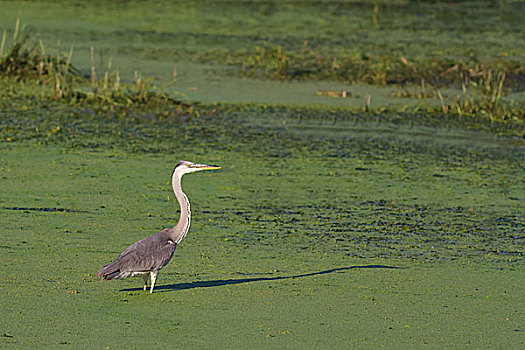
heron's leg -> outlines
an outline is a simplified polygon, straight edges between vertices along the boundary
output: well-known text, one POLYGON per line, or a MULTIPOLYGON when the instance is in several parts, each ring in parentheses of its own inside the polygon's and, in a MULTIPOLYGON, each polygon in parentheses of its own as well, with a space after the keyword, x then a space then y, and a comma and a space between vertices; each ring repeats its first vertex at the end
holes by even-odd
POLYGON ((144 274, 142 275, 143 283, 143 288, 145 292, 147 290, 147 286, 148 274, 144 274))
POLYGON ((158 273, 158 271, 150 271, 151 281, 151 286, 150 293, 153 293, 153 288, 154 290, 155 283, 158 273))

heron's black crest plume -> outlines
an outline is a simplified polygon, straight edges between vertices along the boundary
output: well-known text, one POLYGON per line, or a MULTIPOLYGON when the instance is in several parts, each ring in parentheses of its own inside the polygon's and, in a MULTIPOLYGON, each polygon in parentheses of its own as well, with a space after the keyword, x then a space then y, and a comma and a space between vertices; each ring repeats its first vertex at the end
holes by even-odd
POLYGON ((187 163, 187 161, 182 160, 178 160, 180 161, 176 164, 175 169, 180 166, 187 163))

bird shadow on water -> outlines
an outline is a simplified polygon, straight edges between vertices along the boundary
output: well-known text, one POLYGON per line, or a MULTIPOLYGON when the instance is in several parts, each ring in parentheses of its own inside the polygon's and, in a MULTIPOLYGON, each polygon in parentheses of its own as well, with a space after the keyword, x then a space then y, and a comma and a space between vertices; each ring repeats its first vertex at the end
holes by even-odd
MULTIPOLYGON (((197 288, 214 287, 247 283, 251 282, 268 281, 291 280, 295 279, 339 272, 356 269, 404 269, 404 267, 399 267, 384 265, 364 265, 360 266, 353 266, 336 268, 315 272, 287 276, 265 277, 244 278, 211 280, 172 284, 155 286, 154 292, 158 293, 189 289, 197 288)), ((141 291, 143 288, 128 288, 126 289, 121 289, 122 292, 141 291)))

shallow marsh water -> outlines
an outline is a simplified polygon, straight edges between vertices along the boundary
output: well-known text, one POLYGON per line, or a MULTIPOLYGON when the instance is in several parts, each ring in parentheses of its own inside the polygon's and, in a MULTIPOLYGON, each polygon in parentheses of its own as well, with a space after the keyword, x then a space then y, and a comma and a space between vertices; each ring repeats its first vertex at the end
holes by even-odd
MULTIPOLYGON (((321 57, 330 57, 343 54, 405 57, 409 61, 427 58, 451 58, 464 61, 493 60, 521 62, 525 59, 523 31, 525 19, 524 3, 515 1, 439 2, 433 3, 401 1, 380 3, 377 26, 373 24, 372 17, 377 1, 343 2, 262 2, 242 1, 222 2, 204 1, 91 3, 82 1, 62 2, 37 1, 33 2, 1 1, 0 29, 7 29, 11 35, 18 13, 26 27, 24 31, 44 42, 49 53, 74 48, 72 63, 88 76, 91 69, 90 47, 94 46, 96 70, 101 77, 111 59, 113 72, 118 70, 123 78, 132 81, 135 71, 156 79, 159 87, 172 80, 174 67, 177 72, 176 82, 164 88, 173 95, 193 101, 239 103, 244 102, 334 105, 357 107, 364 106, 366 94, 372 96, 371 107, 439 104, 437 99, 392 98, 391 93, 399 91, 399 86, 379 87, 352 84, 342 81, 310 81, 294 82, 265 81, 242 78, 239 65, 232 65, 232 57, 240 53, 253 52, 256 46, 281 46, 285 52, 299 52, 304 49, 313 50, 321 57), (356 97, 340 99, 327 96, 316 96, 315 90, 350 91, 356 97)), ((442 88, 446 102, 455 100, 458 90, 442 88)), ((525 101, 522 88, 518 93, 510 94, 505 98, 525 101)))
MULTIPOLYGON (((489 133, 349 120, 329 120, 323 113, 312 112, 295 119, 293 111, 246 109, 180 123, 100 118, 98 122, 72 115, 59 119, 63 134, 36 133, 22 112, 16 114, 20 126, 9 131, 19 141, 2 144, 1 187, 5 281, 3 285, 4 344, 15 343, 24 346, 70 344, 76 346, 118 347, 178 344, 183 347, 241 347, 251 343, 257 347, 349 346, 378 347, 387 343, 438 346, 516 346, 523 341, 523 251, 523 149, 507 137, 497 137, 489 133), (129 244, 177 221, 177 208, 169 187, 170 170, 179 157, 222 165, 220 172, 186 175, 183 185, 191 200, 194 219, 189 234, 159 278, 156 295, 144 294, 137 279, 99 284, 93 274, 129 244), (104 132, 104 128, 121 130, 122 134, 104 132)), ((52 126, 41 113, 40 131, 52 126)))
MULTIPOLYGON (((231 50, 250 49, 255 42, 272 39, 300 48, 307 36, 313 45, 338 37, 340 51, 349 43, 361 48, 397 50, 417 56, 427 54, 429 47, 449 48, 447 55, 474 49, 476 55, 522 54, 520 24, 507 10, 481 6, 478 13, 461 3, 455 16, 470 14, 471 21, 452 21, 444 15, 452 5, 437 4, 441 12, 422 4, 409 17, 420 27, 433 33, 437 22, 443 36, 428 34, 415 47, 386 39, 385 30, 399 30, 395 37, 409 36, 412 27, 388 21, 402 6, 385 10, 386 29, 370 26, 371 3, 341 15, 368 35, 348 37, 337 23, 304 11, 303 22, 287 21, 296 5, 281 7, 250 3, 224 15, 224 24, 213 20, 215 8, 199 2, 162 13, 136 3, 123 3, 120 13, 97 11, 88 3, 29 3, 5 2, 0 18, 14 20, 17 10, 46 41, 55 38, 57 47, 75 47, 86 52, 76 63, 86 72, 89 68, 88 46, 94 45, 104 52, 100 67, 111 54, 129 77, 138 63, 144 73, 162 76, 172 66, 168 48, 175 42, 182 48, 178 58, 195 74, 181 70, 178 82, 184 89, 200 84, 189 98, 205 102, 229 101, 239 105, 204 105, 200 118, 163 117, 151 112, 130 112, 125 118, 109 112, 97 114, 94 109, 2 99, 0 126, 0 215, 2 227, 1 344, 28 347, 128 348, 161 347, 194 348, 371 348, 430 347, 523 348, 525 302, 523 257, 524 235, 524 145, 521 131, 510 132, 472 121, 424 115, 400 116, 347 112, 342 99, 308 97, 307 92, 317 87, 339 89, 335 82, 272 82, 247 80, 224 73, 228 68, 189 63, 194 52, 219 50, 218 35, 231 50), (128 245, 178 221, 178 208, 169 186, 170 172, 179 158, 221 165, 220 171, 187 175, 182 182, 192 204, 193 220, 190 232, 177 250, 172 262, 160 273, 155 295, 142 292, 139 278, 100 284, 93 274, 128 245), (486 40, 463 47, 459 35, 476 35, 481 21, 486 40), (262 6, 269 25, 265 27, 249 6, 262 6), (242 105, 251 101, 283 103, 287 106, 242 105), (495 24, 486 26, 486 10, 495 24), (232 33, 233 27, 253 30, 232 33), (510 21, 497 20, 494 11, 510 21), (133 6, 143 9, 139 19, 133 6), (165 52, 152 59, 151 52, 165 52), (196 18, 205 19, 198 28, 196 18), (178 21, 168 17, 176 12, 178 21)), ((381 88, 367 87, 380 95, 381 88)))

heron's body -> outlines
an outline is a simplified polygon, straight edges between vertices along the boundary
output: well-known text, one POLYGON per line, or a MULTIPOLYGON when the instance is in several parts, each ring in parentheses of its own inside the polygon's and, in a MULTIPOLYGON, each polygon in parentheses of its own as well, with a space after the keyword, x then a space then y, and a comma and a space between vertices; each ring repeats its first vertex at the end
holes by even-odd
POLYGON ((152 293, 159 270, 170 262, 177 246, 185 236, 189 230, 191 218, 190 204, 187 197, 182 190, 181 183, 182 174, 201 170, 216 169, 220 167, 191 163, 193 162, 180 161, 175 168, 172 178, 172 186, 176 197, 181 208, 181 214, 178 224, 172 228, 167 228, 151 236, 145 238, 136 242, 127 248, 111 263, 103 267, 97 274, 104 280, 110 280, 136 276, 141 275, 144 282, 144 288, 146 291, 148 273, 151 277, 151 287, 150 292, 152 293))

